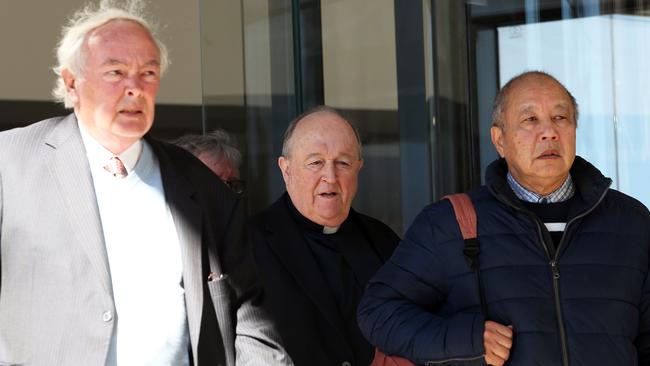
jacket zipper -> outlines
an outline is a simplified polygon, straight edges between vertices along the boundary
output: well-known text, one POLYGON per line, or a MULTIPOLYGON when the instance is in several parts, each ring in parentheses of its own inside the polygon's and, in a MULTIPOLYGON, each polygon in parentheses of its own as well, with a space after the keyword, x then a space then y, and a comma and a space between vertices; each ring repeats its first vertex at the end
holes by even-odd
POLYGON ((435 361, 426 361, 425 364, 427 366, 433 365, 442 364, 450 362, 467 361, 472 361, 481 359, 485 356, 484 355, 480 355, 480 356, 469 357, 459 358, 452 358, 443 360, 435 361))
POLYGON ((539 240, 549 260, 549 264, 551 268, 554 292, 556 312, 556 318, 558 322, 562 351, 563 366, 569 366, 566 332, 563 319, 559 293, 559 284, 560 272, 558 262, 558 257, 561 249, 566 240, 567 235, 569 228, 575 221, 584 217, 594 210, 603 200, 607 193, 611 185, 611 181, 605 188, 597 201, 589 209, 573 218, 566 224, 565 229, 554 255, 552 259, 548 248, 548 244, 544 239, 540 223, 536 216, 531 212, 515 206, 509 203, 507 199, 501 200, 511 207, 530 216, 537 226, 539 240))
POLYGON ((555 259, 550 262, 552 274, 555 301, 556 313, 556 318, 558 323, 558 327, 560 332, 560 337, 562 349, 562 358, 564 366, 569 366, 567 343, 567 338, 563 318, 560 299, 559 286, 559 282, 560 274, 557 262, 555 259))
MULTIPOLYGON (((530 213, 529 216, 531 216, 537 227, 539 240, 548 258, 551 269, 554 294, 554 299, 556 314, 556 318, 560 335, 560 339, 562 351, 562 362, 563 366, 569 366, 568 355, 566 331, 564 325, 561 306, 559 290, 559 283, 560 273, 557 261, 557 256, 564 240, 564 233, 552 260, 548 247, 548 243, 545 241, 543 236, 540 222, 534 214, 530 213)), ((565 233, 569 225, 565 227, 565 233)))
MULTIPOLYGON (((560 251, 566 241, 567 234, 572 224, 578 220, 584 217, 594 210, 603 200, 609 189, 609 184, 595 204, 591 206, 588 210, 574 217, 567 223, 553 258, 550 263, 553 279, 557 316, 562 344, 563 358, 563 366, 569 366, 567 345, 566 332, 562 315, 559 293, 559 283, 560 273, 558 263, 558 259, 560 251)), ((538 229, 541 237, 541 228, 538 221, 538 229)))

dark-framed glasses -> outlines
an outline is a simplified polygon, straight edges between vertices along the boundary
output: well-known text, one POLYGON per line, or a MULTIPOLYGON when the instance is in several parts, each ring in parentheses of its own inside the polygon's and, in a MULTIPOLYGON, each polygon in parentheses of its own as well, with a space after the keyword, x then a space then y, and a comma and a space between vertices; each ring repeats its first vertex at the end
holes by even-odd
POLYGON ((233 179, 224 181, 225 184, 234 192, 238 194, 240 194, 244 192, 245 188, 245 182, 246 181, 234 178, 233 179))

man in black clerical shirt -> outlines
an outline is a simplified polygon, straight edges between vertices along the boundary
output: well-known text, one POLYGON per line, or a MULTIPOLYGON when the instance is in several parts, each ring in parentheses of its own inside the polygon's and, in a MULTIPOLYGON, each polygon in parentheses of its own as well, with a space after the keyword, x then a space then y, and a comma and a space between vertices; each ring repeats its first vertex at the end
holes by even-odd
POLYGON ((363 165, 359 135, 352 125, 331 108, 320 105, 291 121, 285 134, 282 153, 278 162, 288 191, 265 211, 252 219, 249 230, 256 261, 264 283, 264 305, 274 320, 286 349, 296 365, 367 365, 372 361, 373 349, 361 334, 356 322, 356 309, 367 282, 374 273, 390 256, 399 239, 391 229, 376 219, 358 213, 351 209, 351 203, 356 193, 358 173, 363 165))

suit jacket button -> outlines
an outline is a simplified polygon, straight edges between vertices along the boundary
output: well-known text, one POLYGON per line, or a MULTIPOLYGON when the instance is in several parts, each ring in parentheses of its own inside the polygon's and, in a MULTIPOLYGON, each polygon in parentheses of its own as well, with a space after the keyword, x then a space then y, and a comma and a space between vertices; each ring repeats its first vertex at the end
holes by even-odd
POLYGON ((343 361, 345 362, 342 362, 341 366, 351 366, 351 363, 347 361, 343 361))
POLYGON ((112 312, 110 311, 105 311, 102 315, 102 320, 105 322, 109 322, 113 319, 112 312))

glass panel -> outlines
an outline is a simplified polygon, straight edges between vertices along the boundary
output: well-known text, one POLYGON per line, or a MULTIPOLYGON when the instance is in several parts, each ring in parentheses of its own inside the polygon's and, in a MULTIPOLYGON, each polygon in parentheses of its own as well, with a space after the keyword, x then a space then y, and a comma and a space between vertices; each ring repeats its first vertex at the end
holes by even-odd
POLYGON ((541 70, 551 73, 567 86, 579 103, 580 116, 577 137, 577 153, 591 162, 614 181, 613 187, 650 204, 650 191, 644 189, 650 169, 650 108, 645 101, 645 87, 650 81, 650 73, 645 66, 650 54, 645 44, 650 34, 650 18, 646 16, 648 6, 642 1, 507 1, 503 2, 475 1, 470 6, 470 26, 476 55, 473 64, 477 74, 475 103, 479 117, 482 171, 496 155, 489 139, 491 101, 497 89, 513 76, 528 70, 541 70))
POLYGON ((400 127, 397 112, 397 81, 395 39, 395 17, 393 0, 357 0, 351 1, 321 0, 324 102, 349 116, 358 126, 364 143, 364 166, 360 173, 358 191, 354 204, 355 209, 384 221, 398 232, 402 232, 402 220, 400 158, 400 127))
POLYGON ((435 52, 432 42, 431 1, 397 3, 393 0, 247 0, 236 3, 213 0, 201 0, 201 25, 204 109, 204 129, 224 128, 238 137, 244 151, 243 179, 247 181, 248 213, 254 213, 266 207, 284 192, 284 185, 277 165, 284 129, 296 115, 316 104, 329 104, 358 125, 364 145, 364 167, 360 174, 359 189, 353 205, 359 211, 384 221, 399 233, 431 199, 431 134, 430 125, 434 91, 432 58, 435 52))
POLYGON ((526 70, 544 70, 558 78, 572 93, 578 101, 580 113, 577 140, 577 153, 586 158, 601 170, 604 174, 616 179, 616 137, 613 120, 614 112, 613 58, 611 32, 612 26, 610 16, 602 16, 546 22, 498 28, 498 45, 500 85, 504 84, 512 77, 526 70))
POLYGON ((296 113, 293 79, 291 1, 248 0, 237 2, 228 1, 201 0, 201 12, 202 66, 204 132, 217 128, 223 128, 237 138, 243 155, 242 178, 246 183, 246 194, 249 213, 254 213, 266 207, 285 190, 277 164, 281 148, 282 135, 286 126, 296 113))
POLYGON ((244 62, 245 66, 246 126, 246 136, 248 143, 248 179, 250 188, 248 192, 250 212, 256 212, 268 206, 284 192, 284 185, 277 164, 277 159, 281 153, 282 136, 289 122, 296 114, 294 86, 293 42, 292 29, 292 12, 291 1, 279 0, 270 1, 262 0, 242 1, 243 6, 244 62))

